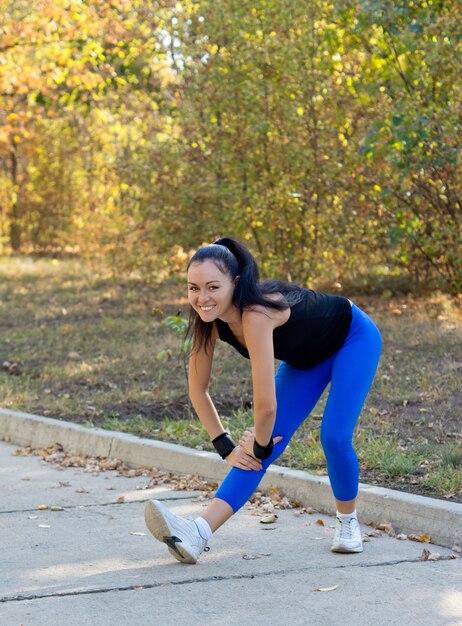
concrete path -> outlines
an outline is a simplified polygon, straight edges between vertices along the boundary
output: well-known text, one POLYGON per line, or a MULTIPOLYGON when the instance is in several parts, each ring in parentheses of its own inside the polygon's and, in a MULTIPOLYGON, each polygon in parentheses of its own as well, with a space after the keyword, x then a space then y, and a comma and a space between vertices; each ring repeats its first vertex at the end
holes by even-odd
POLYGON ((36 457, 14 456, 17 447, 0 441, 0 483, 2 494, 0 513, 1 552, 0 563, 0 626, 86 625, 90 626, 203 624, 271 626, 309 624, 315 626, 462 625, 462 558, 448 559, 456 554, 451 549, 383 536, 371 538, 362 554, 342 555, 330 553, 334 518, 316 513, 309 515, 293 509, 277 511, 277 523, 264 525, 249 507, 232 518, 210 541, 210 552, 204 553, 197 565, 182 565, 171 558, 165 546, 155 541, 144 526, 143 513, 145 500, 155 497, 166 501, 171 510, 186 516, 198 516, 205 504, 197 492, 177 491, 165 485, 146 490, 148 479, 142 476, 128 478, 111 471, 92 475, 80 469, 55 467, 36 457), (423 548, 440 555, 441 560, 420 561, 423 548), (52 511, 52 505, 64 509, 52 511))

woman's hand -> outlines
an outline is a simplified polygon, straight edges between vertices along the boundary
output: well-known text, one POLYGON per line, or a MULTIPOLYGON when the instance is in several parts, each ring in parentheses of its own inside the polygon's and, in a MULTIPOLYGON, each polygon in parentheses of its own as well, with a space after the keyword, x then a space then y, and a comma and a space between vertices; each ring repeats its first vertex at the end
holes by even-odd
POLYGON ((246 451, 239 445, 234 448, 234 449, 225 459, 226 462, 233 467, 248 471, 253 470, 258 471, 262 470, 262 465, 260 461, 246 451))
MULTIPOLYGON (((253 445, 255 441, 255 427, 253 426, 244 432, 239 442, 239 444, 245 452, 255 458, 253 455, 253 445)), ((284 438, 281 436, 277 436, 273 438, 273 443, 276 444, 284 438)))

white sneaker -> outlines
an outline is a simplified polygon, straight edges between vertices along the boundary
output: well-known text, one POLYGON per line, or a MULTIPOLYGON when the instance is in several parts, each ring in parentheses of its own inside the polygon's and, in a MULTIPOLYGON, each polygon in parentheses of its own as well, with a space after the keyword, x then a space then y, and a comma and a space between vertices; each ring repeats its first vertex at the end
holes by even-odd
POLYGON ((348 520, 342 520, 337 516, 334 539, 331 548, 332 552, 351 553, 357 553, 363 551, 361 532, 359 523, 356 517, 352 517, 348 520))
POLYGON ((153 500, 148 502, 145 508, 145 521, 148 528, 155 538, 167 545, 171 554, 180 562, 185 563, 195 564, 198 558, 203 551, 207 549, 207 541, 202 538, 196 524, 193 520, 181 517, 171 512, 158 500, 153 500))

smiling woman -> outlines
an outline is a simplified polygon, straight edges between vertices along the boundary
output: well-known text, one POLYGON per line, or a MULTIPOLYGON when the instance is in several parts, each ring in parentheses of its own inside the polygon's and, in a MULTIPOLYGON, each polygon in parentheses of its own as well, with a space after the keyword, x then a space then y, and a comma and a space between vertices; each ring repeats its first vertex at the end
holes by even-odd
POLYGON ((353 432, 376 370, 381 352, 381 338, 378 329, 369 317, 344 297, 322 294, 277 280, 260 283, 257 263, 247 248, 232 238, 223 238, 197 250, 188 264, 188 292, 191 308, 190 329, 193 339, 189 365, 189 392, 192 404, 218 453, 232 468, 203 515, 195 520, 186 520, 171 513, 158 501, 148 502, 145 512, 146 525, 156 538, 165 543, 174 557, 181 562, 194 563, 204 550, 213 532, 239 510, 256 489, 268 466, 281 455, 295 432, 314 408, 327 385, 331 385, 322 421, 321 438, 338 512, 335 536, 331 549, 336 552, 361 552, 363 548, 355 507, 359 481, 358 460, 352 444, 353 432), (225 430, 209 393, 209 388, 215 344, 218 339, 230 344, 251 362, 254 422, 236 445, 225 430), (274 377, 274 358, 283 361, 274 377))
POLYGON ((211 260, 207 260, 203 262, 194 263, 189 267, 188 274, 188 293, 189 301, 193 309, 200 317, 203 322, 209 323, 219 318, 230 323, 237 321, 238 317, 238 312, 232 304, 234 291, 236 285, 240 277, 233 278, 227 273, 223 273, 215 263, 211 260))

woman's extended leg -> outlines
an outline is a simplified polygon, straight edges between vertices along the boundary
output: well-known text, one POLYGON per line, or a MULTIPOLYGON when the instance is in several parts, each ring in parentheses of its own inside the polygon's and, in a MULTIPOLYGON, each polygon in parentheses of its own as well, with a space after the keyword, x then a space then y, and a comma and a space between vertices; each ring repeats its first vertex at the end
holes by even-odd
POLYGON ((195 563, 206 546, 212 532, 216 530, 246 502, 255 490, 269 465, 281 454, 295 431, 316 404, 330 378, 333 358, 309 370, 298 370, 284 363, 279 367, 276 378, 277 412, 274 434, 282 436, 283 440, 275 444, 273 454, 263 462, 263 471, 248 471, 232 468, 217 492, 216 496, 198 519, 194 520, 182 518, 170 512, 160 501, 154 500, 147 503, 145 510, 145 518, 148 528, 157 539, 167 545, 172 556, 184 563, 195 563))
MULTIPOLYGON (((236 512, 250 497, 256 489, 267 469, 283 452, 295 432, 317 403, 330 379, 333 357, 316 366, 307 370, 297 369, 285 363, 281 364, 277 372, 275 381, 276 386, 277 411, 274 432, 274 436, 283 436, 282 440, 274 446, 273 454, 263 462, 263 469, 259 471, 247 471, 236 468, 231 469, 216 493, 215 499, 222 501, 231 507, 232 512, 236 512)), ((207 520, 208 510, 203 515, 207 520)), ((213 501, 210 506, 215 506, 213 501)))

